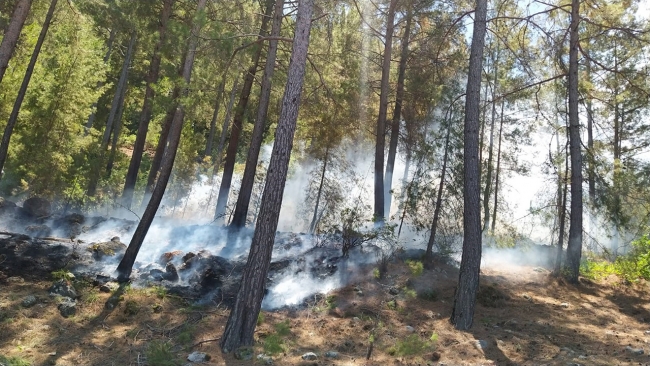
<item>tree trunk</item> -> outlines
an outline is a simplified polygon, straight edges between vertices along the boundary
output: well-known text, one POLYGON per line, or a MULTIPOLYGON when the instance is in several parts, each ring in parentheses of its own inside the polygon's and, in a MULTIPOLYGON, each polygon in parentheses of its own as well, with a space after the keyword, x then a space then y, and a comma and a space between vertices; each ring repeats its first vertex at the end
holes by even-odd
POLYGON ((310 225, 309 229, 309 233, 312 234, 315 232, 318 220, 318 214, 321 196, 324 183, 329 157, 329 145, 326 149, 324 158, 323 163, 323 167, 321 172, 321 176, 318 190, 315 205, 312 219, 310 225))
POLYGON ((206 148, 204 152, 204 156, 208 157, 212 157, 214 137, 216 130, 216 124, 225 87, 226 79, 226 75, 224 74, 218 90, 217 95, 215 102, 213 114, 211 120, 209 134, 206 143, 206 148))
POLYGON ((0 84, 8 66, 9 61, 12 56, 18 40, 25 21, 31 6, 31 0, 18 0, 15 7, 9 24, 4 33, 2 41, 0 44, 0 84))
POLYGON ((235 98, 239 83, 239 78, 237 78, 234 83, 231 91, 224 121, 222 125, 222 129, 218 145, 217 146, 216 156, 214 164, 213 172, 212 176, 214 177, 218 172, 223 160, 223 150, 228 132, 229 127, 235 98))
MULTIPOLYGON (((114 27, 110 32, 109 38, 107 44, 107 51, 103 59, 104 65, 108 62, 111 54, 115 37, 117 32, 114 27)), ((84 135, 88 135, 88 134, 94 123, 96 115, 97 101, 90 106, 92 111, 88 118, 84 135)), ((99 89, 105 83, 102 81, 98 81, 96 85, 96 89, 99 89)))
POLYGON ((431 228, 431 233, 429 238, 425 255, 426 262, 430 266, 433 260, 433 246, 435 242, 435 238, 442 204, 442 195, 444 187, 444 184, 448 159, 449 146, 451 126, 451 114, 447 122, 447 130, 445 140, 445 146, 444 150, 443 163, 441 171, 440 183, 439 183, 433 218, 431 228))
POLYGON ((126 91, 126 84, 120 96, 119 109, 116 119, 116 123, 112 137, 111 149, 108 160, 106 168, 106 176, 109 177, 111 176, 116 154, 118 144, 122 126, 123 126, 123 121, 122 121, 124 109, 124 103, 126 91))
POLYGON ((496 224, 497 215, 498 199, 500 176, 501 154, 501 148, 503 127, 504 117, 504 107, 505 101, 503 98, 501 101, 501 107, 500 122, 498 138, 497 159, 495 174, 495 181, 494 198, 493 211, 491 225, 491 234, 494 235, 496 224))
POLYGON ((579 25, 579 0, 572 0, 571 13, 568 87, 569 101, 569 123, 571 167, 571 204, 569 238, 567 253, 567 266, 569 271, 568 280, 576 284, 578 280, 582 246, 582 219, 583 211, 582 188, 582 165, 581 142, 578 107, 579 107, 578 79, 579 25))
POLYGON ((153 85, 157 83, 159 75, 161 60, 161 50, 164 44, 166 38, 167 24, 171 16, 174 0, 164 0, 158 29, 159 39, 154 48, 152 57, 146 81, 146 86, 144 100, 132 155, 126 177, 122 197, 122 204, 127 208, 131 208, 135 188, 148 132, 148 128, 151 118, 155 93, 153 85))
POLYGON ((408 59, 408 49, 410 34, 410 30, 412 18, 412 10, 409 8, 406 15, 406 23, 401 41, 402 45, 398 75, 395 105, 391 125, 391 132, 388 156, 386 166, 386 170, 384 182, 384 198, 385 202, 384 207, 384 213, 390 217, 390 212, 392 197, 392 182, 395 162, 398 142, 401 116, 401 112, 404 95, 404 83, 406 67, 408 59))
MULTIPOLYGON (((559 276, 562 266, 563 245, 565 234, 566 213, 567 193, 568 189, 567 184, 567 180, 569 172, 568 169, 568 158, 567 145, 565 144, 564 154, 565 160, 565 165, 564 174, 558 171, 558 207, 559 229, 557 248, 556 260, 554 272, 559 276)), ((558 152, 559 154, 559 137, 557 136, 558 152)))
MULTIPOLYGON (((231 186, 240 135, 244 117, 255 75, 258 69, 258 65, 262 50, 261 45, 257 45, 257 49, 255 51, 251 61, 251 65, 246 75, 236 110, 230 136, 225 162, 224 169, 220 186, 215 213, 215 220, 217 224, 224 224, 225 220, 227 204, 231 186)), ((271 16, 275 0, 266 0, 266 7, 258 36, 258 40, 266 36, 268 25, 268 20, 271 16)))
POLYGON ((498 63, 499 48, 497 44, 496 51, 492 59, 494 71, 494 75, 492 91, 492 101, 491 122, 489 139, 488 144, 488 152, 487 169, 483 199, 484 217, 484 221, 483 232, 486 232, 490 226, 490 214, 489 205, 491 194, 492 181, 493 167, 492 169, 493 159, 494 135, 496 120, 496 101, 498 82, 498 63))
POLYGON ((9 119, 5 128, 1 144, 0 145, 0 178, 3 174, 4 166, 7 158, 8 148, 13 130, 17 120, 29 83, 43 43, 48 31, 58 0, 52 0, 49 7, 47 14, 28 65, 9 119))
MULTIPOLYGON (((274 73, 278 43, 278 39, 270 39, 269 46, 259 100, 259 104, 251 139, 250 147, 248 152, 246 164, 232 221, 230 225, 233 229, 239 229, 246 226, 246 220, 253 188, 255 181, 255 175, 262 143, 264 130, 266 125, 267 113, 270 101, 271 89, 271 81, 274 73)), ((280 34, 283 16, 284 0, 276 0, 273 22, 271 29, 271 37, 278 37, 280 34)))
POLYGON ((384 195, 384 154, 386 127, 386 119, 388 104, 389 83, 390 81, 389 77, 392 48, 392 42, 394 26, 395 9, 397 4, 397 0, 391 0, 389 6, 386 23, 385 45, 382 66, 382 73, 380 93, 379 110, 377 122, 375 161, 374 167, 375 172, 374 213, 374 219, 376 223, 383 224, 385 218, 384 195))
POLYGON ((479 278, 482 246, 481 246, 480 180, 479 143, 480 93, 482 62, 486 29, 487 0, 476 0, 476 7, 469 65, 469 69, 466 94, 464 130, 464 216, 463 220, 464 228, 463 248, 459 276, 458 286, 455 293, 454 305, 451 317, 451 321, 458 330, 468 330, 472 325, 477 291, 479 286, 479 278))
POLYGON ((100 148, 100 154, 97 160, 93 165, 87 191, 87 196, 94 196, 96 193, 97 185, 100 178, 101 165, 103 161, 105 152, 108 146, 118 112, 121 107, 122 95, 125 92, 127 83, 129 69, 136 39, 136 33, 134 32, 131 37, 127 51, 123 63, 121 72, 115 92, 110 111, 108 117, 100 148))
MULTIPOLYGON (((169 133, 169 145, 164 154, 161 165, 160 173, 159 177, 147 206, 125 253, 117 268, 118 281, 123 282, 128 281, 137 255, 164 195, 165 190, 171 174, 178 146, 180 141, 184 116, 184 112, 183 99, 181 98, 179 103, 175 110, 169 133)), ((187 94, 187 89, 189 85, 197 46, 200 29, 200 23, 195 21, 191 32, 187 55, 183 67, 182 75, 185 86, 182 94, 187 94)), ((207 0, 199 0, 196 13, 196 18, 202 12, 205 7, 207 0)))
POLYGON ((265 290, 265 285, 270 263, 273 245, 278 222, 296 125, 301 92, 303 83, 311 23, 313 0, 301 0, 298 5, 295 34, 280 115, 263 195, 259 216, 237 298, 229 317, 220 344, 222 352, 230 352, 243 345, 248 346, 254 344, 254 332, 265 290))

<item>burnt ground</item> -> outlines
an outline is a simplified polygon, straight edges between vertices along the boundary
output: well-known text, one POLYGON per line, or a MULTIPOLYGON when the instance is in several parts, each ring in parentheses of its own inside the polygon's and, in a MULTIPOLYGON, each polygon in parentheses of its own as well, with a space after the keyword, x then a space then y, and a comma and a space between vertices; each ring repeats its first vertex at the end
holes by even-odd
MULTIPOLYGON (((440 263, 418 275, 402 260, 392 262, 384 279, 376 279, 372 264, 361 270, 349 285, 323 295, 313 296, 302 305, 264 312, 256 331, 255 356, 278 347, 271 357, 277 365, 649 365, 650 309, 646 283, 623 285, 614 277, 599 281, 582 281, 576 287, 554 277, 544 268, 528 266, 502 265, 482 269, 481 284, 473 329, 458 332, 449 323, 457 274, 455 266, 440 263), (311 351, 319 357, 314 361, 304 361, 301 356, 311 351), (370 340, 374 340, 370 359, 366 361, 370 340), (325 358, 327 351, 336 352, 336 358, 325 358)), ((228 308, 215 302, 202 306, 157 287, 115 289, 106 294, 90 281, 75 280, 79 295, 76 315, 64 319, 57 309, 58 299, 47 294, 54 279, 24 275, 13 276, 5 271, 0 276, 0 356, 21 358, 37 365, 184 365, 189 353, 196 350, 209 354, 212 358, 205 365, 242 365, 263 364, 261 360, 242 361, 221 353, 216 340, 222 333, 228 314, 228 308), (156 356, 151 350, 162 346, 167 351, 165 361, 146 360, 145 356, 156 356), (36 305, 24 307, 23 300, 30 295, 37 297, 36 305), (113 309, 104 305, 112 298, 119 300, 113 309)))

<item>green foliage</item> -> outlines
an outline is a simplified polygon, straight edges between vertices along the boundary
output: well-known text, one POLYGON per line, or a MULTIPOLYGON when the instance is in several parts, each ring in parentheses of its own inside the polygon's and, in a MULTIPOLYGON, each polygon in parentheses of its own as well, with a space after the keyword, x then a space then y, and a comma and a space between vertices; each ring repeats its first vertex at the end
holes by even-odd
POLYGON ((140 311, 140 307, 136 300, 128 300, 125 302, 124 313, 124 314, 129 315, 136 315, 140 311))
POLYGON ((185 325, 181 330, 177 337, 176 338, 179 343, 184 345, 188 345, 189 344, 193 341, 196 328, 194 326, 190 325, 185 325))
POLYGON ((267 354, 272 355, 280 353, 284 351, 283 344, 284 343, 281 337, 276 333, 271 334, 264 339, 263 346, 264 352, 267 354))
POLYGON ((275 324, 274 328, 275 328, 276 333, 281 337, 289 336, 290 332, 290 325, 289 320, 285 320, 285 321, 275 324))
POLYGON ((33 364, 32 363, 20 357, 15 356, 13 357, 8 357, 0 355, 0 365, 11 366, 30 366, 33 364))
POLYGON ((417 297, 417 292, 413 289, 409 288, 405 288, 403 291, 405 295, 409 298, 413 299, 417 297))
POLYGON ((54 281, 63 280, 70 281, 74 279, 75 277, 72 273, 65 269, 59 269, 61 270, 53 271, 51 274, 52 278, 54 281))
POLYGON ((336 296, 332 295, 328 295, 325 300, 326 304, 326 309, 329 310, 335 309, 337 306, 336 300, 336 296))
POLYGON ((146 352, 147 360, 148 365, 153 366, 177 366, 182 364, 176 357, 176 356, 172 351, 172 347, 170 343, 166 342, 156 341, 152 341, 149 345, 146 352))
POLYGON ((153 286, 152 289, 155 295, 160 299, 164 299, 167 297, 168 293, 167 288, 166 288, 163 286, 153 286))
POLYGON ((439 296, 439 293, 434 289, 430 290, 424 291, 418 293, 418 298, 425 300, 434 302, 438 300, 439 296))
POLYGON ((423 273, 424 267, 422 262, 421 261, 407 260, 406 263, 408 266, 412 275, 417 277, 421 275, 423 273))
MULTIPOLYGON (((398 340, 393 347, 389 348, 388 353, 394 356, 408 356, 419 355, 432 349, 434 346, 435 341, 429 341, 423 340, 416 334, 412 334, 402 340, 398 340)), ((437 335, 434 333, 435 336, 437 341, 437 335)))
POLYGON ((628 282, 634 282, 640 279, 650 280, 650 240, 647 235, 632 242, 632 249, 628 254, 619 256, 612 262, 602 259, 587 258, 581 263, 580 272, 584 277, 592 279, 598 279, 606 277, 610 275, 616 275, 628 282))
POLYGON ((259 325, 263 324, 265 320, 265 316, 263 312, 261 310, 258 315, 257 322, 256 324, 259 326, 259 325))

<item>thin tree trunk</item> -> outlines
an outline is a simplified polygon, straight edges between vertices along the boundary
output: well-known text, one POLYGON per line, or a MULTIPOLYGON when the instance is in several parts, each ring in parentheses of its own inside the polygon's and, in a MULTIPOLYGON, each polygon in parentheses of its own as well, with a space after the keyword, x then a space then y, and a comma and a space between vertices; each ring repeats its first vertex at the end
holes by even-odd
MULTIPOLYGON (((107 44, 107 51, 103 59, 105 65, 108 61, 112 52, 113 45, 115 37, 117 32, 114 27, 110 32, 109 37, 107 44)), ((88 118, 84 134, 87 136, 94 123, 96 116, 97 100, 91 106, 92 111, 88 118)), ((104 85, 104 81, 98 81, 96 85, 95 89, 99 89, 100 87, 104 85)))
POLYGON ((583 210, 582 187, 582 162, 580 130, 578 109, 579 105, 578 83, 579 21, 579 0, 572 0, 571 13, 568 86, 569 102, 569 123, 571 166, 571 205, 569 239, 567 251, 567 266, 569 271, 568 280, 576 284, 578 280, 582 246, 582 221, 583 210))
POLYGON ((484 221, 483 232, 486 232, 490 226, 490 214, 489 205, 491 194, 492 181, 493 167, 492 169, 493 159, 494 135, 496 120, 496 94, 498 86, 498 66, 497 61, 499 53, 499 48, 497 44, 496 51, 492 59, 494 71, 494 75, 492 91, 492 101, 491 122, 489 139, 488 144, 488 151, 487 170, 485 182, 485 187, 483 197, 484 221))
POLYGON ((391 0, 389 6, 386 23, 386 33, 385 37, 380 94, 378 120, 377 118, 376 139, 375 161, 374 166, 375 170, 374 215, 374 219, 376 223, 383 224, 385 218, 384 195, 384 154, 386 127, 386 119, 388 104, 389 83, 390 81, 389 77, 392 48, 392 42, 394 26, 395 9, 397 4, 397 0, 391 0))
POLYGON ((108 160, 106 168, 106 176, 109 177, 111 176, 116 154, 118 144, 121 131, 123 124, 122 118, 123 118, 125 96, 126 92, 126 85, 122 90, 119 105, 119 111, 116 119, 116 123, 112 137, 111 149, 108 160))
POLYGON ((470 55, 465 107, 464 138, 464 216, 463 221, 464 227, 463 248, 459 276, 458 286, 456 290, 451 321, 458 330, 467 330, 472 326, 476 297, 479 285, 479 278, 482 246, 481 245, 480 180, 479 144, 480 114, 480 89, 482 65, 486 28, 487 0, 476 0, 476 6, 475 17, 470 55))
POLYGON ((401 116, 401 112, 404 95, 404 83, 406 67, 408 59, 408 48, 410 36, 410 30, 412 18, 412 11, 409 7, 406 17, 406 23, 401 41, 402 45, 398 75, 396 95, 396 99, 391 126, 391 132, 388 156, 386 166, 386 170, 384 182, 384 198, 385 202, 384 207, 384 213, 389 217, 392 200, 392 182, 396 156, 399 134, 401 116))
MULTIPOLYGON (((554 271, 556 275, 559 275, 562 267, 563 246, 565 234, 567 193, 568 189, 567 184, 567 180, 569 172, 567 144, 565 144, 564 154, 565 160, 564 174, 558 172, 558 207, 559 229, 557 248, 555 268, 554 271)), ((559 137, 557 136, 558 152, 559 154, 559 137)))
POLYGON ((433 218, 431 228, 431 234, 429 238, 425 255, 426 262, 430 266, 433 261, 433 247, 435 240, 442 203, 442 196, 448 160, 449 145, 450 139, 451 123, 452 117, 450 115, 447 121, 447 130, 445 140, 445 146, 444 150, 443 163, 441 171, 440 183, 439 183, 433 218))
POLYGON ((497 162, 495 174, 496 174, 495 179, 494 199, 492 219, 491 224, 491 234, 494 235, 496 226, 497 214, 498 200, 500 177, 501 153, 502 136, 504 117, 504 106, 505 102, 502 98, 501 105, 501 110, 499 130, 498 139, 497 158, 497 162))
POLYGON ((213 170, 213 177, 217 174, 222 164, 223 156, 223 151, 225 144, 226 138, 228 134, 229 126, 231 121, 232 111, 236 94, 239 84, 239 78, 237 78, 234 83, 231 91, 224 121, 222 125, 222 129, 218 145, 217 145, 215 162, 213 170))
MULTIPOLYGON (((221 81, 215 102, 213 114, 211 120, 209 134, 206 143, 206 148, 204 152, 204 156, 208 157, 212 157, 212 153, 213 147, 214 137, 216 130, 216 123, 220 109, 221 102, 222 100, 225 87, 226 79, 226 75, 224 74, 221 81)), ((236 79, 235 83, 238 81, 236 79)))
POLYGON ((322 191, 324 184, 325 178, 329 157, 329 145, 326 149, 324 158, 323 163, 323 167, 321 172, 321 176, 318 190, 315 205, 313 214, 309 229, 309 233, 311 234, 315 233, 317 221, 320 202, 322 191))
MULTIPOLYGON (((117 268, 118 281, 123 282, 128 281, 137 255, 161 202, 170 177, 181 136, 183 122, 185 113, 182 97, 179 103, 175 110, 169 134, 169 145, 164 154, 161 165, 160 173, 159 177, 147 206, 125 253, 117 268)), ((200 22, 195 22, 192 28, 187 55, 183 67, 182 75, 185 86, 182 94, 186 96, 189 85, 200 31, 200 22)), ((207 0, 199 0, 196 13, 196 19, 205 7, 207 0)))
POLYGON ((0 145, 0 177, 2 177, 5 163, 7 158, 8 148, 13 130, 17 120, 29 83, 43 43, 48 31, 58 0, 52 0, 33 52, 28 65, 9 119, 5 128, 1 144, 0 145))
MULTIPOLYGON (((250 67, 246 75, 236 110, 230 136, 222 178, 220 185, 215 212, 215 222, 220 225, 225 223, 226 210, 231 187, 240 135, 244 117, 252 87, 255 75, 258 69, 258 66, 262 51, 261 45, 257 45, 257 48, 252 58, 250 67)), ((268 23, 276 0, 266 0, 266 7, 258 36, 258 40, 264 38, 267 34, 268 23)))
POLYGON ((25 21, 30 9, 32 1, 30 0, 18 0, 12 14, 10 22, 4 33, 2 41, 0 44, 0 84, 8 66, 9 61, 13 54, 22 29, 25 21))
POLYGON ((254 341, 254 332, 265 290, 266 280, 270 264, 273 245, 278 222, 296 125, 305 70, 313 4, 313 0, 301 0, 298 5, 295 34, 285 90, 274 144, 259 215, 248 258, 237 297, 227 322, 220 344, 222 352, 230 352, 241 346, 251 346, 254 341))
MULTIPOLYGON (((255 181, 255 175, 262 143, 264 130, 266 123, 271 91, 271 83, 274 71, 278 46, 278 39, 270 39, 269 44, 264 73, 262 81, 261 89, 257 114, 254 125, 246 163, 232 221, 230 225, 233 229, 239 229, 246 226, 246 220, 253 188, 255 181)), ((280 34, 283 16, 284 0, 275 0, 274 16, 270 36, 277 38, 280 34)))
POLYGON ((167 24, 171 16, 174 0, 164 0, 158 29, 159 39, 154 48, 149 70, 146 81, 146 86, 144 100, 132 155, 126 177, 122 197, 122 203, 126 208, 131 208, 135 188, 145 145, 153 108, 153 101, 155 94, 153 87, 158 81, 161 61, 161 50, 164 44, 166 38, 167 24))
POLYGON ((126 89, 127 85, 128 73, 133 53, 136 37, 136 33, 134 32, 131 37, 123 63, 121 72, 115 92, 102 140, 98 160, 94 164, 90 174, 89 184, 87 190, 87 196, 94 196, 96 193, 97 185, 99 181, 101 172, 101 165, 105 156, 106 150, 110 141, 110 137, 113 132, 116 117, 123 101, 122 96, 126 89))

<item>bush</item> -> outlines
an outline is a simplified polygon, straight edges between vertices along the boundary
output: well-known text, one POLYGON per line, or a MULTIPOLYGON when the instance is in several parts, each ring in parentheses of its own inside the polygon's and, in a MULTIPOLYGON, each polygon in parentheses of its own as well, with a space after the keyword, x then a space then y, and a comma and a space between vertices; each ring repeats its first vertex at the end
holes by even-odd
POLYGON ((423 264, 421 261, 407 260, 406 263, 408 266, 412 275, 416 277, 420 276, 423 272, 424 266, 423 268, 423 264))
POLYGON ((176 366, 180 365, 180 364, 173 353, 171 349, 171 345, 169 343, 157 341, 154 341, 150 343, 146 353, 147 358, 147 362, 149 366, 176 366))
POLYGON ((394 356, 407 356, 418 355, 426 352, 433 348, 436 340, 437 342, 437 334, 434 341, 432 336, 432 343, 428 341, 423 340, 416 334, 412 334, 401 341, 397 341, 395 345, 388 350, 388 353, 394 356))
POLYGON ((615 261, 611 262, 604 259, 587 258, 581 264, 580 271, 583 276, 590 279, 598 279, 606 277, 610 275, 616 275, 628 282, 634 282, 640 279, 650 280, 650 238, 644 236, 632 242, 632 250, 628 254, 617 257, 615 261))
POLYGON ((30 362, 22 358, 18 357, 10 357, 8 358, 4 356, 0 355, 0 365, 13 366, 31 366, 30 362))

